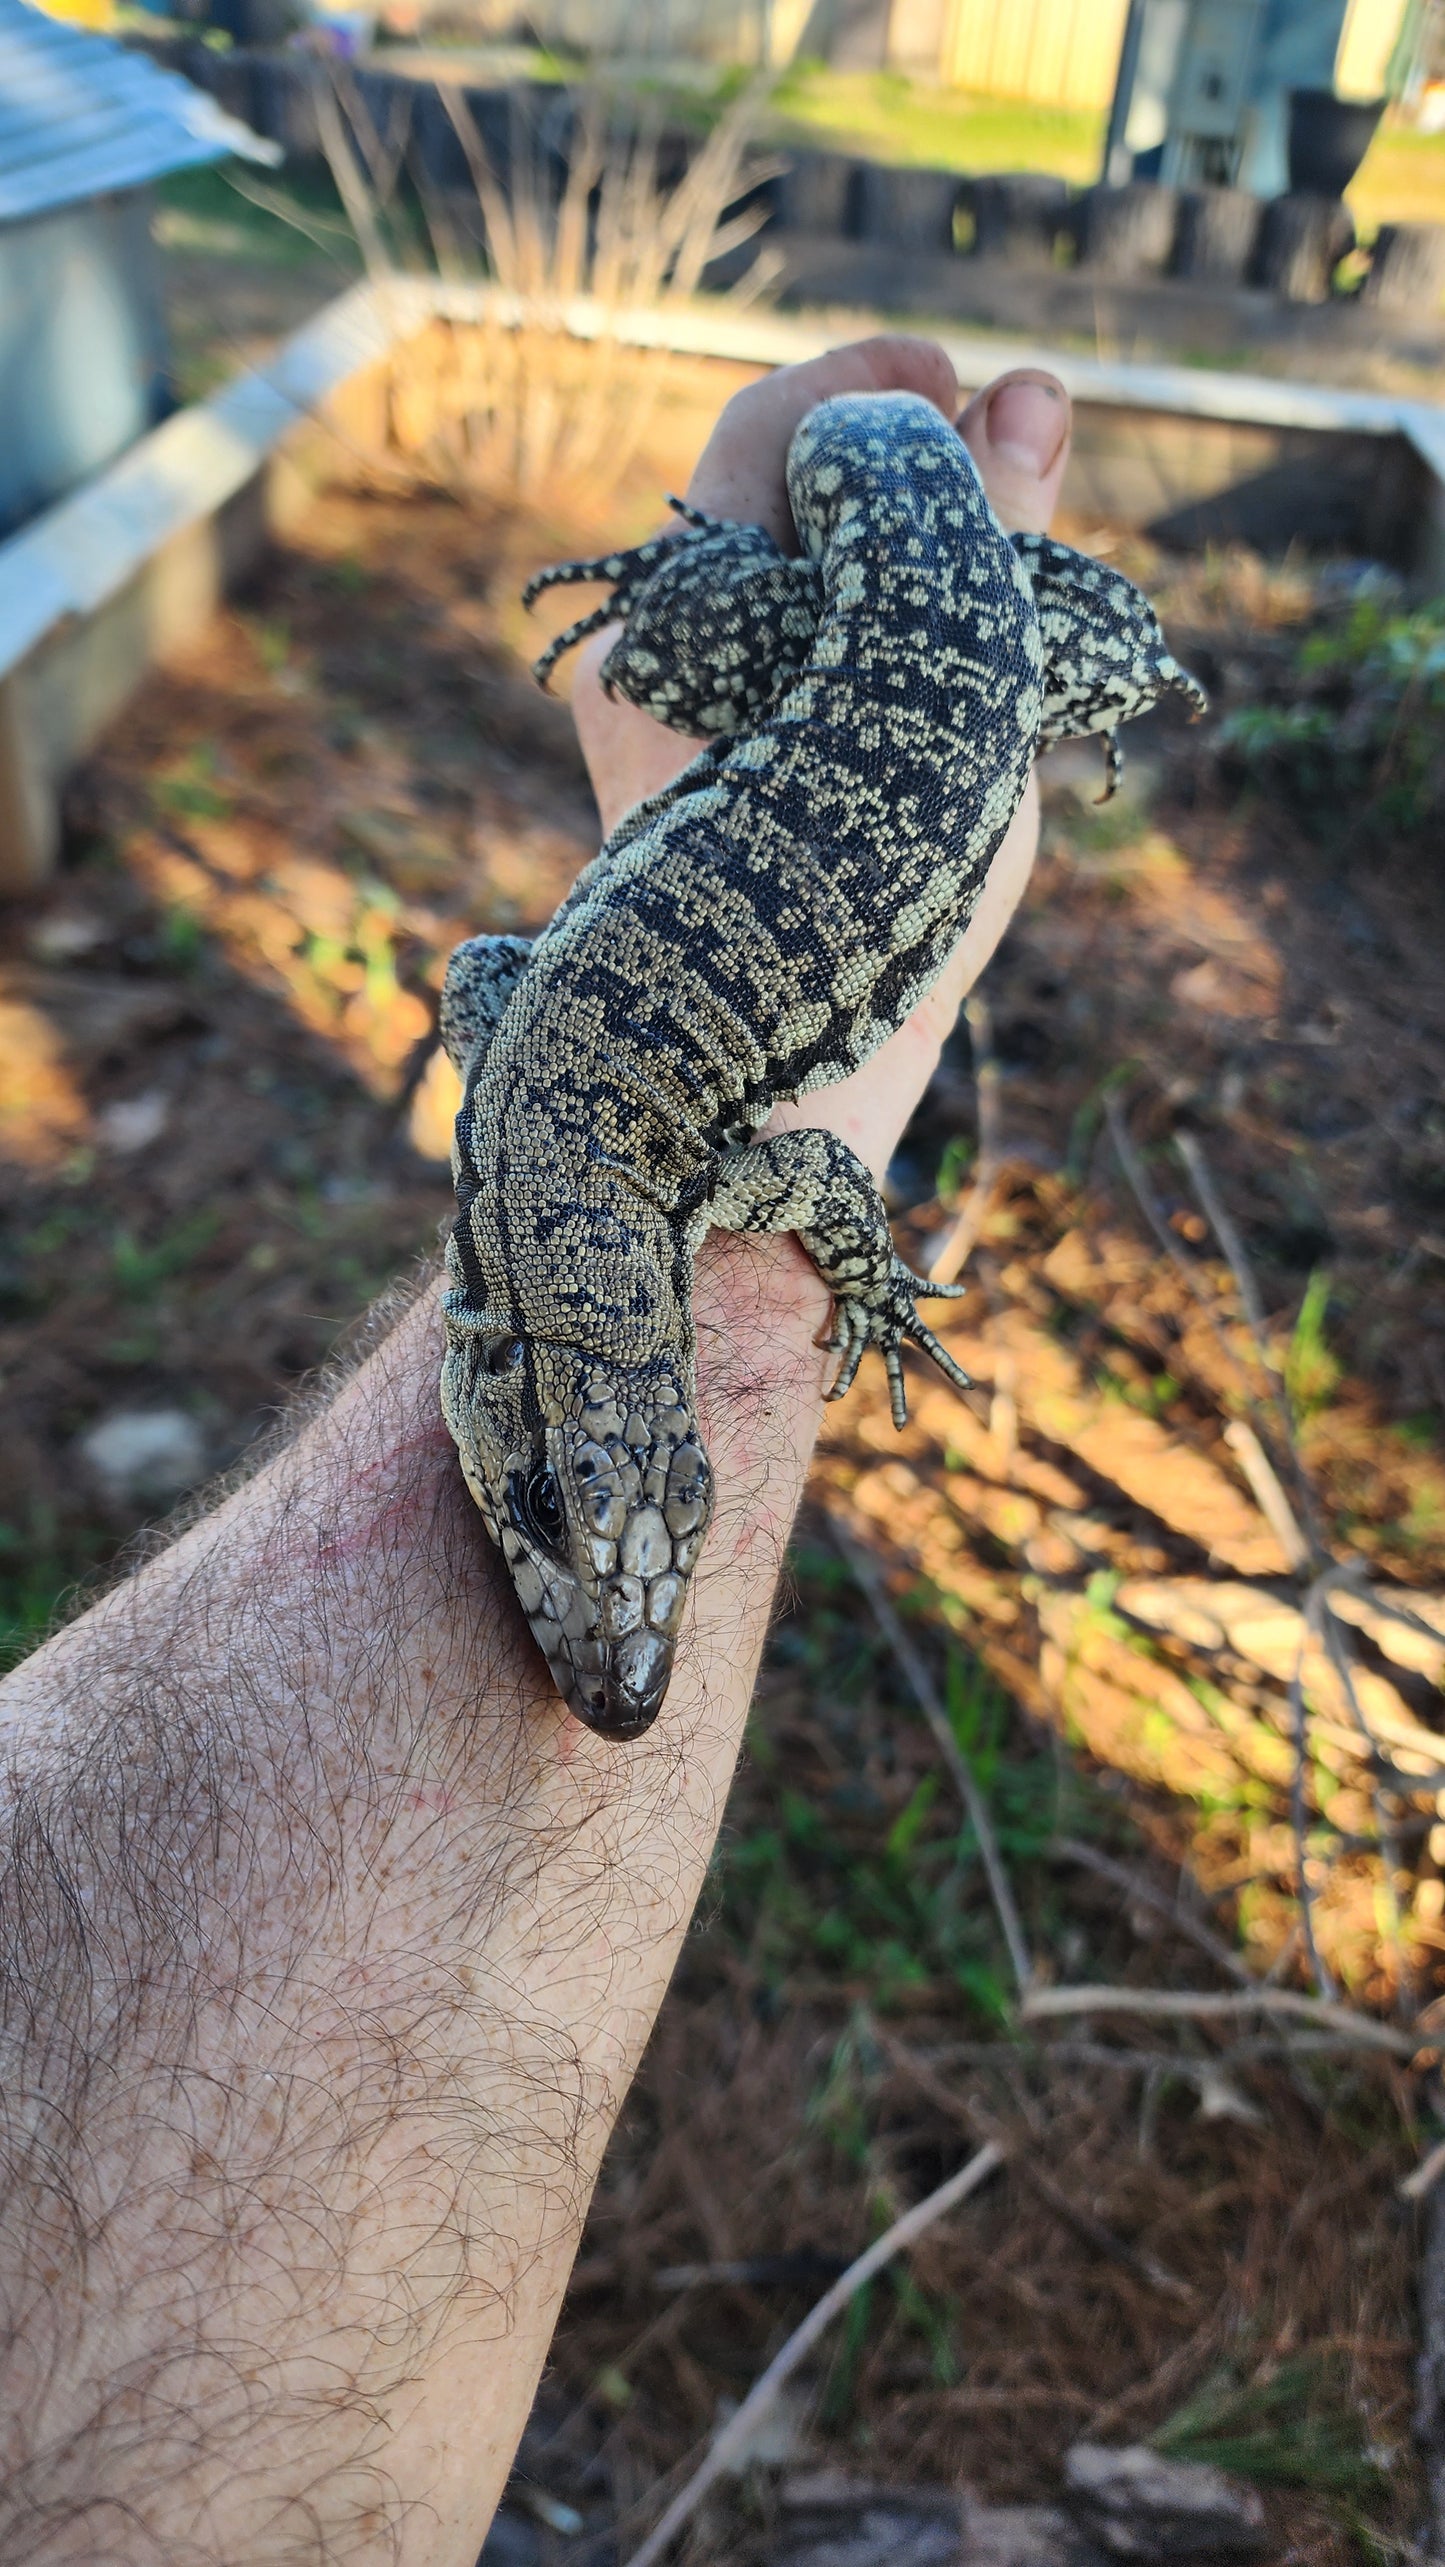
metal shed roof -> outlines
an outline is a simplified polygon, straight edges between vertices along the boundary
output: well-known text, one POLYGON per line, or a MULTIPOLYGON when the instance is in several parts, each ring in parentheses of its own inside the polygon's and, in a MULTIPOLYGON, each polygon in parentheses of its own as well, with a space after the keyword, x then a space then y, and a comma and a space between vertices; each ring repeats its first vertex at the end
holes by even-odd
POLYGON ((48 17, 24 0, 0 0, 0 222, 22 220, 107 192, 140 186, 176 169, 235 154, 271 162, 276 149, 224 112, 208 94, 109 39, 48 17))

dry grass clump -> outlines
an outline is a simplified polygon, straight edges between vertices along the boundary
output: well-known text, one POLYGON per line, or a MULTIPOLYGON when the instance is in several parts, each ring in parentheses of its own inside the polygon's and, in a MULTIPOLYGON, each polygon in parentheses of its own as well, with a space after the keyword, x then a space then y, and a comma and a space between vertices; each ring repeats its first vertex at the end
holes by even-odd
MULTIPOLYGON (((465 199, 441 195, 403 138, 378 134, 356 85, 341 74, 320 96, 322 134, 337 183, 372 274, 386 281, 424 254, 413 215, 419 214, 429 261, 446 280, 486 280, 496 291, 483 315, 448 321, 406 341, 393 356, 389 391, 392 438, 399 454, 452 488, 549 501, 582 494, 594 508, 616 490, 644 443, 673 363, 667 351, 624 346, 618 327, 625 317, 688 301, 708 272, 750 240, 765 216, 748 198, 765 172, 748 157, 765 80, 736 99, 676 174, 665 169, 656 113, 612 96, 584 95, 570 119, 565 145, 544 145, 514 97, 506 150, 490 149, 461 90, 442 86, 436 93, 462 149, 471 184, 465 199), (402 193, 409 172, 415 203, 402 193)), ((772 261, 755 260, 735 290, 754 297, 774 273, 772 261)))

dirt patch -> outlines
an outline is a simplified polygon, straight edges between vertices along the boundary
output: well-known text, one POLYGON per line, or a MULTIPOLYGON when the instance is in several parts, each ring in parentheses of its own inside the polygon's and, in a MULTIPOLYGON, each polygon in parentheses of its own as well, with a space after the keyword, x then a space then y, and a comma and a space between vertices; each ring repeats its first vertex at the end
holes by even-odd
MULTIPOLYGON (((964 1405, 913 1369, 914 1425, 897 1440, 868 1367, 821 1459, 816 1492, 881 1549, 990 1798, 1033 1946, 1059 1979, 1157 1987, 1229 1984, 1198 1934, 1299 1979, 1281 1662, 1242 1610, 1210 1641, 1208 1596, 1280 1597, 1286 1561, 1227 1432, 1253 1396, 1237 1297, 1169 1145, 1181 1124, 1198 1134, 1254 1257, 1277 1343, 1314 1361, 1304 1445, 1333 1541, 1422 1595, 1445 1586, 1445 1477, 1433 1437, 1444 1381, 1444 923, 1420 854, 1305 828, 1197 735, 1156 730, 1137 741, 1129 796, 1098 811, 1098 763, 1071 752, 1049 762, 1044 855, 990 982, 1005 1163, 953 1331, 981 1386, 964 1405), (1111 1152, 1109 1102, 1122 1109, 1192 1283, 1149 1240, 1111 1152), (1140 1895, 1058 1852, 1061 1837, 1128 1863, 1140 1895), (1183 1639, 1147 1619, 1162 1590, 1197 1614, 1183 1639)), ((707 1906, 608 2161, 525 2462, 531 2478, 602 2533, 642 2514, 837 2266, 986 2134, 1007 2140, 1009 2169, 842 2327, 783 2441, 879 2475, 966 2482, 996 2499, 1052 2498, 1068 2441, 1153 2434, 1251 2468, 1268 2493, 1274 2556, 1319 2564, 1389 2552, 1412 2520, 1410 2237, 1392 2202, 1430 2092, 1391 2061, 1248 2030, 1091 2024, 1020 2036, 973 1841, 819 1513, 804 1529, 707 1906), (750 2280, 674 2271, 746 2261, 750 2280)), ((12 1640, 155 1507, 158 1486, 224 1462, 446 1215, 445 1170, 416 1150, 444 956, 461 934, 540 921, 595 845, 595 822, 566 712, 530 688, 517 592, 528 570, 604 530, 339 490, 177 670, 151 680, 75 792, 68 866, 44 901, 7 915, 0 957, 0 1503, 12 1640), (169 1418, 128 1481, 98 1427, 169 1418)), ((1321 1931, 1343 1984, 1375 2007, 1428 1996, 1444 1936, 1429 1791, 1397 1795, 1410 1842, 1402 1929, 1383 1931, 1368 1777, 1321 1713, 1321 1931)), ((1226 561, 1201 572, 1153 558, 1178 648, 1230 702, 1247 700, 1322 608, 1310 576, 1226 561)), ((975 1085, 960 1037, 894 1165, 894 1196, 919 1256, 969 1183, 975 1085)), ((713 368, 664 417, 610 532, 642 530, 721 397, 713 368)), ((765 2475, 720 2500, 693 2554, 761 2560, 774 2541, 765 2475)), ((1417 1731, 1440 1726, 1436 1675, 1377 1649, 1368 1669, 1417 1731)), ((571 2555, 517 2503, 512 2556, 571 2555)))

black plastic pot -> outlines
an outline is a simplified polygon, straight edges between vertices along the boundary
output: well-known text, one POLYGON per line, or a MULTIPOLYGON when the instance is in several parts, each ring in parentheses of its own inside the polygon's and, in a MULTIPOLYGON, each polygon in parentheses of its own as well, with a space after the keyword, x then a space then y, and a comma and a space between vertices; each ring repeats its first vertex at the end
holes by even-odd
POLYGON ((1344 195, 1370 147, 1386 101, 1343 100, 1325 89, 1296 89, 1289 92, 1288 163, 1290 192, 1336 199, 1344 195))

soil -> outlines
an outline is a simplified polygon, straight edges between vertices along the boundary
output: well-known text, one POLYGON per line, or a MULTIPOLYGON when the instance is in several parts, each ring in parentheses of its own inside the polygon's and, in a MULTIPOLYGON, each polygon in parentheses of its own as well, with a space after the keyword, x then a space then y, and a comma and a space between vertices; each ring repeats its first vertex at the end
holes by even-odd
MULTIPOLYGON (((1144 732, 1123 802, 1096 810, 1097 762, 1062 751, 1047 767, 1044 855, 989 986, 1004 1158, 956 1330, 988 1395, 965 1407, 914 1374, 915 1424, 898 1444, 867 1367, 822 1456, 707 1903, 610 2153, 514 2494, 490 2556, 578 2557, 535 2494, 582 2514, 594 2567, 640 2538, 658 2496, 844 2260, 987 2134, 1008 2142, 1009 2168, 859 2304, 782 2423, 774 2460, 714 2503, 688 2556, 742 2562, 777 2555, 777 2488, 818 2454, 871 2478, 966 2483, 992 2499, 1052 2500, 1069 2442, 1150 2435, 1251 2468, 1267 2495, 1271 2558, 1325 2563, 1397 2554, 1421 2501, 1411 2452, 1411 2237, 1394 2201, 1434 2089, 1399 2063, 1168 2023, 1018 2032, 973 1841, 952 1810, 928 1732, 835 1547, 838 1521, 874 1540, 990 1795, 1032 1946, 1067 1981, 1218 1988, 1201 1927, 1299 1984, 1290 1838, 1276 1767, 1282 1689, 1237 1649, 1210 1664, 1236 1725, 1189 1729, 1203 1680, 1183 1641, 1144 1654, 1111 1621, 1122 1581, 1285 1577, 1224 1429, 1250 1410, 1236 1292, 1168 1145, 1180 1124, 1201 1135, 1284 1345, 1315 1273, 1330 1279, 1305 1459, 1333 1540, 1423 1598, 1445 1585, 1445 1472, 1435 1439, 1445 1380, 1444 917, 1427 864, 1345 822, 1327 838, 1244 786, 1206 730, 1144 732), (1110 1154, 1108 1100, 1122 1107, 1190 1282, 1156 1248, 1110 1154), (1135 1894, 1059 1850, 1061 1838, 1128 1864, 1135 1894), (746 2258, 750 2279, 668 2275, 746 2258)), ((230 1462, 397 1268, 431 1248, 448 1206, 432 1029, 445 954, 462 933, 540 923, 597 840, 567 711, 531 688, 517 591, 532 566, 598 540, 598 524, 402 490, 336 489, 179 666, 150 680, 75 788, 63 874, 0 929, 0 1562, 15 1647, 158 1506, 157 1483, 102 1467, 96 1427, 137 1416, 189 1420, 195 1474, 230 1462)), ((1246 700, 1322 607, 1310 568, 1147 559, 1107 528, 1068 529, 1153 579, 1179 650, 1228 703, 1246 700)), ((1406 1943, 1380 1926, 1378 1850, 1343 1822, 1318 1905, 1338 1977, 1366 2005, 1425 2000, 1438 1963, 1439 1876, 1416 1795, 1406 1943)), ((978 1126, 967 1036, 959 1035, 893 1169, 894 1200, 916 1257, 945 1222, 978 1126)), ((702 368, 680 382, 607 525, 639 532, 732 383, 702 368)), ((1439 1720, 1434 1683, 1401 1677, 1414 1718, 1439 1720)))

